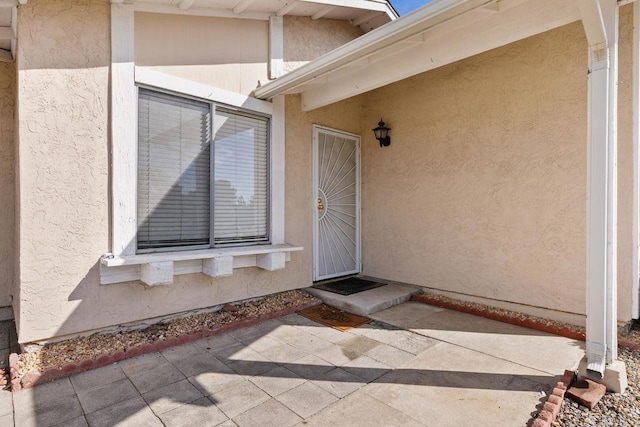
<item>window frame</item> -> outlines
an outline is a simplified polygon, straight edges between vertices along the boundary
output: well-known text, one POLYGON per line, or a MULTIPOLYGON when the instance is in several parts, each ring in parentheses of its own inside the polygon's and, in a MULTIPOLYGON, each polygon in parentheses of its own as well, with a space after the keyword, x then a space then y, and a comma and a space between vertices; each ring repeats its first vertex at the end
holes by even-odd
POLYGON ((285 238, 285 99, 283 94, 267 101, 168 75, 149 68, 136 66, 134 59, 134 6, 130 4, 111 4, 111 35, 109 153, 110 160, 109 217, 110 252, 103 254, 100 261, 100 285, 140 281, 148 286, 167 285, 173 283, 175 275, 200 273, 212 278, 232 276, 236 268, 256 267, 268 271, 282 270, 290 259, 291 252, 303 251, 303 247, 286 243, 285 238), (136 254, 137 218, 137 185, 131 186, 131 182, 137 182, 137 133, 138 95, 135 84, 144 84, 154 88, 212 100, 236 107, 271 114, 270 163, 270 245, 177 251, 152 254, 136 254))
MULTIPOLYGON (((273 141, 272 136, 273 132, 272 128, 274 120, 273 115, 262 111, 256 111, 207 98, 199 97, 195 95, 182 93, 161 87, 153 86, 147 83, 141 83, 136 80, 135 88, 136 100, 136 113, 139 107, 138 103, 141 89, 208 104, 210 109, 210 157, 209 161, 210 167, 209 175, 210 185, 209 194, 210 198, 209 209, 209 219, 210 223, 209 236, 209 244, 189 245, 139 249, 138 244, 138 231, 139 218, 137 217, 138 197, 137 191, 138 187, 137 162, 136 166, 136 221, 135 254, 145 254, 226 248, 259 246, 272 244, 272 238, 271 234, 272 224, 271 210, 272 210, 271 196, 273 192, 272 173, 272 161, 271 154, 273 141), (214 210, 215 188, 215 155, 214 142, 215 136, 214 131, 215 118, 217 107, 251 118, 267 119, 267 182, 266 197, 268 201, 266 209, 266 239, 254 242, 221 243, 215 244, 215 219, 214 210)), ((136 160, 138 160, 139 135, 138 118, 136 114, 136 160)))
MULTIPOLYGON (((128 70, 130 77, 120 84, 114 82, 112 100, 112 121, 111 125, 112 139, 112 173, 111 196, 112 211, 111 222, 111 256, 133 256, 137 255, 137 206, 138 116, 138 86, 161 92, 208 102, 213 102, 232 109, 270 117, 269 164, 269 200, 268 207, 269 215, 268 224, 270 241, 264 244, 276 245, 285 244, 285 194, 285 109, 283 96, 275 98, 270 102, 166 74, 146 67, 131 66, 128 70)), ((203 250, 190 246, 180 248, 169 248, 165 253, 203 250)), ((263 245, 241 243, 236 247, 251 246, 258 248, 263 245)), ((125 70, 118 70, 125 74, 125 70)))

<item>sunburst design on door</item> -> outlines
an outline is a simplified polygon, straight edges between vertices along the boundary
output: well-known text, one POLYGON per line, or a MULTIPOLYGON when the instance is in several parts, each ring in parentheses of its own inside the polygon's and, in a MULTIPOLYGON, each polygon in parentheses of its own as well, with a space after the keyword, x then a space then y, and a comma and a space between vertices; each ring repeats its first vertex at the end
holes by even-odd
POLYGON ((316 209, 316 280, 353 273, 359 271, 359 216, 358 195, 359 189, 358 138, 318 129, 316 153, 317 161, 316 186, 317 190, 316 209))

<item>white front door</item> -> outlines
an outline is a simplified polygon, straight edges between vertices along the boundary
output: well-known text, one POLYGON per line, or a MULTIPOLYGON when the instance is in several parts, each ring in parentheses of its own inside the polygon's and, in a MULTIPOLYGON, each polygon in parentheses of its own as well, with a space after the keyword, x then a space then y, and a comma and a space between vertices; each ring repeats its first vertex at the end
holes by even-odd
POLYGON ((314 260, 313 278, 316 281, 361 272, 360 229, 360 137, 355 135, 314 125, 313 139, 314 169, 314 260))

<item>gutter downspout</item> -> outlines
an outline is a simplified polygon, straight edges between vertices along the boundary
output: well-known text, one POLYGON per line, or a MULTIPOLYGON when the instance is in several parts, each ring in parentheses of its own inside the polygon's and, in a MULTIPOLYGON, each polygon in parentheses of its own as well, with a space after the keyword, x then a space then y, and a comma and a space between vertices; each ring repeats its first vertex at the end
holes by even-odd
POLYGON ((587 188, 587 256, 586 289, 587 337, 586 342, 587 370, 601 379, 604 375, 607 363, 612 364, 617 358, 617 184, 617 82, 618 9, 616 0, 577 0, 589 46, 587 188))

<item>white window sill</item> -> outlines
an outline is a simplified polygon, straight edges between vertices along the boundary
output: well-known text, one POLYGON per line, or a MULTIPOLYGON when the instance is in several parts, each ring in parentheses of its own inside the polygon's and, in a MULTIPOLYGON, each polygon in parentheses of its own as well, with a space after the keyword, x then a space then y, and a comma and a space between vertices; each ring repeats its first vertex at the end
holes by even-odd
POLYGON ((235 268, 257 267, 270 271, 283 269, 286 262, 290 260, 290 252, 303 250, 303 247, 286 244, 223 248, 135 255, 117 256, 106 255, 102 257, 100 267, 100 284, 105 285, 140 280, 150 286, 171 284, 175 275, 185 274, 202 273, 212 277, 218 277, 231 276, 235 268))

